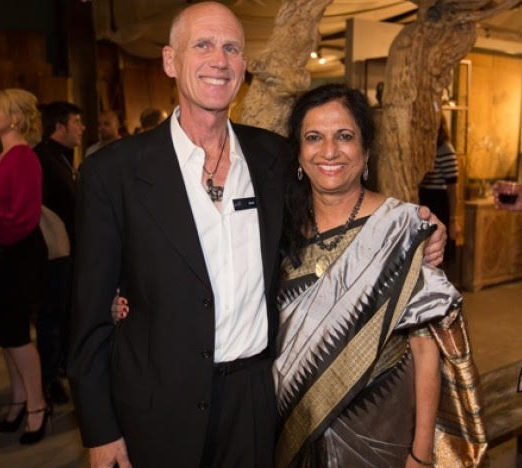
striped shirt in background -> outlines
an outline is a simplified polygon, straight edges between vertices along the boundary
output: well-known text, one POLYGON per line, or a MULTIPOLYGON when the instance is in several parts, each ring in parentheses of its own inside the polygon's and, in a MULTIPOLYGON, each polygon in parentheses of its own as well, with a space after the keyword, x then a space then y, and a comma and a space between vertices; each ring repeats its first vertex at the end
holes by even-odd
POLYGON ((438 147, 434 165, 434 170, 427 173, 420 184, 420 188, 436 190, 446 190, 448 185, 454 184, 457 182, 458 174, 458 166, 455 151, 451 143, 447 142, 438 147))

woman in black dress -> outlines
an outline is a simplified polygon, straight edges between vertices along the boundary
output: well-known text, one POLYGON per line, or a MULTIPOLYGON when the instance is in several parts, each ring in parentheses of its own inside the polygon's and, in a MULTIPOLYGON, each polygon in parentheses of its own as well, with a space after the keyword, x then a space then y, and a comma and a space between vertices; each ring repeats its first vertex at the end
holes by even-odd
POLYGON ((0 89, 0 136, 2 147, 0 154, 0 340, 11 383, 12 399, 4 420, 0 421, 0 432, 13 432, 17 430, 26 416, 26 428, 19 442, 26 444, 38 442, 43 437, 48 413, 42 391, 40 361, 38 353, 30 338, 29 329, 29 314, 38 304, 41 292, 43 268, 47 253, 44 240, 38 225, 41 211, 42 183, 42 171, 37 157, 28 144, 38 138, 40 125, 35 96, 21 89, 0 89))

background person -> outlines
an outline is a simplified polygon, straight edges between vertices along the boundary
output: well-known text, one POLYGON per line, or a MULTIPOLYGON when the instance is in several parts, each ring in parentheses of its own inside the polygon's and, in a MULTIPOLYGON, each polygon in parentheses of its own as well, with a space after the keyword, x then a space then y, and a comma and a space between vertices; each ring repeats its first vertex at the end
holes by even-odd
MULTIPOLYGON (((58 101, 42 106, 43 139, 34 149, 40 160, 43 172, 43 205, 59 218, 65 227, 69 243, 74 246, 74 214, 77 171, 73 165, 74 148, 80 145, 85 128, 81 119, 81 109, 73 103, 58 101)), ((44 391, 48 401, 57 404, 66 403, 69 398, 60 379, 64 366, 67 337, 67 325, 70 305, 71 267, 70 251, 66 250, 60 257, 49 259, 46 263, 44 279, 44 299, 36 321, 38 351, 41 357, 44 391)))
POLYGON ((42 278, 46 252, 45 243, 38 225, 41 209, 42 171, 38 160, 28 143, 34 143, 40 136, 40 119, 35 96, 21 89, 0 89, 0 136, 2 148, 0 154, 0 342, 6 363, 11 386, 12 397, 6 417, 0 423, 0 432, 15 432, 27 415, 26 428, 19 442, 24 444, 35 443, 42 439, 49 414, 42 391, 39 355, 30 338, 30 314, 39 304, 42 291, 42 278))
POLYGON ((444 223, 448 230, 449 237, 444 256, 446 261, 451 261, 455 254, 455 243, 461 232, 457 214, 457 200, 458 164, 455 150, 451 142, 448 128, 445 116, 442 113, 437 138, 437 146, 433 170, 426 173, 419 186, 419 204, 428 206, 433 213, 444 223))
POLYGON ((99 141, 88 147, 85 153, 86 157, 92 154, 106 145, 116 140, 120 139, 119 129, 121 124, 116 112, 111 110, 107 110, 100 113, 98 117, 98 129, 99 141))
POLYGON ((162 110, 154 108, 146 108, 141 112, 140 117, 140 124, 141 126, 139 130, 141 132, 149 131, 156 127, 167 118, 166 112, 162 110))

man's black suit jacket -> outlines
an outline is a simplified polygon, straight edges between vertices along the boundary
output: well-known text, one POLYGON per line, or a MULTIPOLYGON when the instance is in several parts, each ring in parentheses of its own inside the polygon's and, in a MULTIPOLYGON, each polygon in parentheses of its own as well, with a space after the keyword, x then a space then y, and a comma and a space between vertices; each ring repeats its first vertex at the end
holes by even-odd
MULTIPOLYGON (((121 412, 162 410, 167 416, 162 428, 143 427, 144 438, 150 430, 172 431, 172 453, 176 454, 177 466, 197 466, 203 449, 211 392, 215 327, 213 295, 198 236, 170 133, 170 120, 155 130, 113 143, 88 159, 81 169, 77 209, 77 243, 74 286, 71 347, 68 371, 85 446, 96 446, 115 440, 126 433, 121 412), (110 306, 118 285, 129 301, 131 312, 126 320, 115 327, 111 317, 110 306)), ((269 132, 252 127, 233 125, 248 164, 257 202, 269 328, 269 347, 273 350, 278 319, 274 300, 279 264, 278 254, 283 212, 283 163, 287 150, 285 139, 269 132)))

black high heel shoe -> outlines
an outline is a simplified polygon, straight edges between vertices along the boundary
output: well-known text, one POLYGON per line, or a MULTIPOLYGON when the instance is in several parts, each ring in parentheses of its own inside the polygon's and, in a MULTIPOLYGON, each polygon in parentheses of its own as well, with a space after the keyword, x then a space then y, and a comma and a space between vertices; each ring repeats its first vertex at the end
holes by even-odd
POLYGON ((33 431, 25 431, 20 438, 19 442, 22 444, 27 445, 36 443, 42 440, 44 436, 47 422, 51 415, 51 410, 48 406, 47 407, 32 411, 27 411, 27 415, 39 413, 44 413, 42 421, 40 426, 37 430, 33 431))
POLYGON ((26 401, 22 402, 13 402, 8 406, 20 406, 22 407, 17 415, 14 420, 10 421, 5 419, 0 422, 0 432, 16 432, 23 420, 26 413, 26 401))

